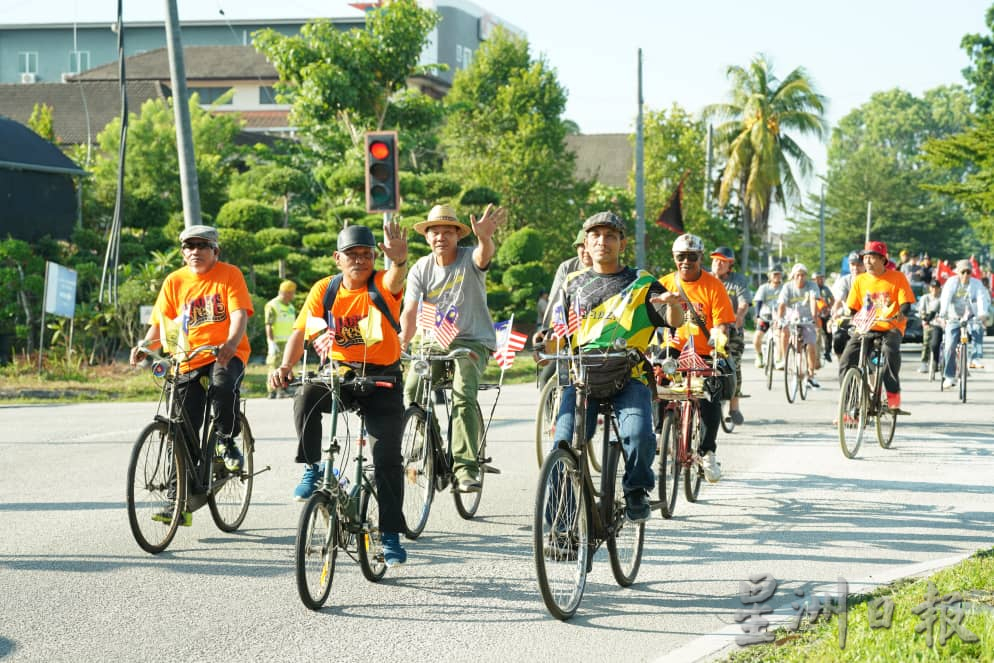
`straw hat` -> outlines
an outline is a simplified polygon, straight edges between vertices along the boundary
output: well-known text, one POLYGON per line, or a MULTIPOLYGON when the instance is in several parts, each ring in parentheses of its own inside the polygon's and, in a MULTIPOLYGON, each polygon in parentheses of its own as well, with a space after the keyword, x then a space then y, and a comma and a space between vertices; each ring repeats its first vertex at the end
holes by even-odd
POLYGON ((459 233, 459 240, 465 237, 472 233, 470 227, 459 221, 453 208, 449 205, 441 204, 433 207, 429 212, 427 220, 414 224, 414 228, 418 233, 425 234, 430 227, 443 225, 457 228, 459 233))

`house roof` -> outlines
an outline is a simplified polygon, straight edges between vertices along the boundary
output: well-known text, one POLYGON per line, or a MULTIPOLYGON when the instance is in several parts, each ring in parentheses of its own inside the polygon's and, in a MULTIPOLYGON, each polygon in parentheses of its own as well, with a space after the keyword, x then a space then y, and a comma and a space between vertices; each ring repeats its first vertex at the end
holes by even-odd
MULTIPOLYGON (((188 81, 262 80, 277 81, 278 75, 274 66, 252 46, 242 45, 222 46, 185 46, 183 50, 185 75, 188 81)), ((128 57, 125 64, 126 76, 129 81, 138 80, 170 81, 170 72, 167 49, 163 48, 128 57)), ((118 81, 118 62, 112 62, 78 74, 68 80, 103 81, 118 81)))
POLYGON ((630 134, 578 134, 566 136, 566 147, 576 155, 576 175, 583 179, 592 179, 609 186, 628 187, 628 175, 632 172, 634 160, 634 150, 630 142, 630 134))
POLYGON ((57 169, 74 172, 80 175, 86 174, 76 164, 59 150, 57 146, 39 136, 23 124, 7 117, 0 117, 0 168, 20 167, 19 169, 30 170, 57 169))
MULTIPOLYGON (((23 124, 27 123, 36 104, 46 104, 52 107, 54 131, 57 141, 63 144, 86 144, 88 139, 94 143, 97 135, 111 120, 120 115, 120 91, 117 81, 81 81, 73 83, 0 84, 0 114, 23 124)), ((132 81, 127 84, 127 96, 129 111, 138 112, 143 102, 149 99, 162 98, 169 96, 163 85, 154 81, 132 81)))

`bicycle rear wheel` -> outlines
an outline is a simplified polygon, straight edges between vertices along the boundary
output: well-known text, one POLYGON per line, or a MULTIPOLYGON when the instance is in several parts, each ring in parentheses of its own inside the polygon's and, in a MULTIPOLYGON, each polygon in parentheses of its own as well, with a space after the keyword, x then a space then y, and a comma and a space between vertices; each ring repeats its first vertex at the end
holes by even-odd
POLYGON ((657 467, 658 495, 661 503, 660 510, 663 517, 669 519, 674 514, 681 468, 678 456, 679 433, 680 429, 674 411, 668 410, 664 412, 660 441, 659 463, 657 467))
POLYGON ((405 411, 402 438, 402 446, 404 462, 404 487, 403 510, 407 528, 405 536, 410 539, 416 539, 422 533, 428 519, 434 494, 435 480, 435 467, 434 450, 425 412, 419 407, 411 406, 405 411))
POLYGON ((701 423, 699 409, 690 402, 686 402, 683 407, 685 408, 683 419, 681 423, 681 435, 686 442, 686 457, 691 460, 685 465, 684 482, 684 489, 686 500, 692 503, 697 502, 703 478, 703 468, 698 452, 701 442, 701 423))
POLYGON ((889 449, 892 443, 896 427, 897 415, 891 412, 882 406, 878 412, 876 418, 876 430, 878 441, 881 447, 885 449, 889 449))
POLYGON ((556 619, 567 620, 575 614, 584 592, 590 551, 590 517, 585 485, 575 457, 569 450, 555 449, 545 458, 538 482, 533 524, 533 547, 537 581, 546 608, 556 619))
POLYGON ((326 601, 330 593, 335 567, 339 543, 339 532, 338 517, 335 507, 327 493, 317 490, 304 505, 298 525, 295 547, 295 571, 298 593, 304 605, 313 610, 319 609, 326 601))
POLYGON ((561 390, 559 387, 557 378, 554 374, 545 384, 540 391, 538 406, 536 414, 536 430, 535 434, 536 456, 539 468, 541 466, 547 453, 552 449, 554 443, 555 425, 559 407, 561 390))
POLYGON ((775 346, 773 336, 773 329, 767 332, 768 336, 768 340, 765 342, 766 348, 765 366, 766 380, 766 385, 768 390, 772 390, 774 370, 775 370, 775 346))
POLYGON ((140 548, 154 555, 164 550, 173 538, 182 518, 180 513, 186 500, 186 472, 185 459, 179 449, 175 447, 173 434, 164 422, 152 422, 141 432, 133 447, 127 475, 127 504, 129 523, 133 535, 140 548), (184 481, 176 482, 176 476, 184 477, 184 481))
MULTIPOLYGON (((478 491, 466 493, 457 491, 453 492, 456 509, 460 516, 465 519, 472 519, 476 514, 482 497, 484 486, 484 481, 487 473, 478 465, 477 474, 480 486, 478 491)), ((484 433, 484 420, 478 403, 475 409, 481 439, 478 446, 477 459, 485 458, 486 446, 486 437, 484 433)))
POLYGON ((645 522, 630 522, 625 515, 625 506, 624 491, 622 480, 626 469, 626 459, 620 441, 608 445, 605 460, 605 470, 602 475, 603 493, 601 499, 602 511, 606 513, 606 521, 614 530, 607 540, 608 551, 613 575, 620 586, 627 587, 634 583, 640 567, 644 542, 645 522))
POLYGON ((798 370, 798 390, 801 400, 805 400, 808 393, 808 378, 809 370, 807 350, 807 345, 803 343, 797 352, 798 370))
POLYGON ((867 401, 861 371, 857 368, 849 368, 843 376, 837 415, 837 424, 841 449, 846 458, 854 458, 860 446, 866 423, 867 409, 867 401))
POLYGON ((217 527, 223 531, 230 532, 237 530, 244 521, 250 504, 254 479, 254 438, 244 414, 239 413, 241 432, 236 442, 243 452, 243 463, 241 471, 234 473, 228 471, 220 459, 214 459, 213 468, 213 491, 208 497, 208 505, 213 519, 217 527))
POLYGON ((786 397, 789 404, 795 401, 798 392, 799 366, 796 349, 792 343, 788 343, 784 355, 784 382, 786 397))
POLYGON ((363 485, 359 512, 362 531, 357 539, 358 555, 360 567, 365 578, 371 582, 378 582, 385 574, 387 567, 385 562, 382 548, 381 533, 379 526, 379 508, 375 493, 369 485, 363 485))

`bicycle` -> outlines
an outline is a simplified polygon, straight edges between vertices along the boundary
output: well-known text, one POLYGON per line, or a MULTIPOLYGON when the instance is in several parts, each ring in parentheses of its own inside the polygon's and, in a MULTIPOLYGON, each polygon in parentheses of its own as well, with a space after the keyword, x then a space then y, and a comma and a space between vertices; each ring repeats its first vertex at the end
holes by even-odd
POLYGON ((163 381, 155 419, 143 429, 133 447, 127 473, 127 507, 130 529, 139 547, 152 554, 163 552, 171 542, 180 524, 189 525, 188 515, 207 504, 216 527, 226 532, 236 531, 244 521, 251 499, 254 477, 271 467, 254 472, 254 439, 244 412, 244 398, 238 413, 239 434, 243 460, 241 470, 230 472, 215 452, 216 440, 212 418, 209 414, 211 398, 205 399, 202 431, 196 431, 186 418, 177 391, 181 364, 203 354, 217 355, 217 346, 202 346, 187 352, 178 352, 168 356, 153 351, 143 345, 140 349, 152 359, 152 370, 154 377, 163 381))
POLYGON ((785 323, 787 327, 789 336, 784 353, 784 380, 785 392, 788 403, 794 403, 798 395, 805 401, 808 389, 807 379, 808 369, 807 344, 803 338, 800 319, 794 310, 785 323))
POLYGON ((860 336, 860 347, 857 367, 850 367, 844 374, 841 382, 837 424, 841 449, 847 458, 854 458, 860 446, 868 418, 875 418, 877 441, 884 450, 890 448, 896 427, 897 413, 887 406, 883 391, 883 377, 884 363, 882 353, 884 333, 871 331, 869 327, 877 321, 888 321, 892 319, 869 318, 860 329, 854 322, 849 333, 860 336))
POLYGON ((299 387, 308 383, 324 385, 332 392, 331 421, 328 447, 324 449, 323 475, 320 483, 304 505, 298 523, 295 545, 295 574, 298 593, 304 605, 313 610, 319 610, 329 597, 339 550, 358 562, 364 577, 371 582, 378 582, 385 574, 387 566, 383 555, 376 488, 372 478, 373 468, 365 462, 366 437, 365 418, 360 412, 356 400, 347 405, 342 399, 343 392, 359 395, 369 395, 376 387, 395 388, 397 379, 393 376, 359 376, 350 368, 332 362, 317 375, 305 375, 292 383, 299 387), (345 472, 352 443, 357 449, 352 461, 353 475, 350 485, 345 472), (354 436, 346 412, 357 412, 359 421, 354 436), (345 430, 339 435, 340 426, 345 430))
POLYGON ((685 497, 691 503, 697 502, 704 474, 702 459, 698 453, 703 434, 699 400, 706 398, 710 400, 714 397, 705 385, 707 378, 722 377, 716 356, 711 365, 706 367, 703 360, 699 366, 678 367, 677 361, 671 358, 662 362, 663 372, 672 379, 669 385, 657 387, 657 396, 662 412, 661 436, 658 448, 659 460, 657 474, 658 484, 659 508, 664 518, 671 518, 674 513, 680 478, 682 473, 685 497))
POLYGON ((404 414, 402 445, 405 467, 404 514, 407 525, 406 538, 416 539, 423 531, 428 519, 435 492, 440 492, 450 485, 457 511, 463 519, 472 519, 476 515, 483 493, 484 479, 487 474, 499 474, 500 470, 490 464, 492 459, 486 455, 487 434, 500 393, 501 383, 479 383, 477 391, 498 390, 489 418, 485 423, 478 403, 475 410, 481 435, 477 453, 480 487, 478 491, 465 493, 459 491, 454 471, 452 452, 453 413, 451 394, 453 383, 455 359, 473 354, 466 348, 458 348, 446 354, 430 354, 426 347, 413 355, 402 352, 402 359, 410 362, 410 368, 419 376, 418 399, 410 404, 404 414), (443 442, 433 397, 438 394, 444 410, 447 432, 443 442), (441 373, 436 380, 431 367, 435 362, 442 364, 441 373))
MULTIPOLYGON (((596 366, 581 362, 579 355, 561 354, 551 355, 541 354, 542 358, 571 362, 572 383, 575 387, 575 421, 572 442, 563 442, 546 456, 540 472, 534 513, 533 542, 538 584, 546 608, 556 619, 569 620, 575 613, 583 596, 587 573, 591 570, 594 553, 606 541, 613 575, 619 585, 627 587, 634 583, 640 566, 645 536, 645 522, 633 523, 626 519, 622 482, 625 471, 625 460, 612 399, 606 398, 600 401, 598 413, 604 416, 605 423, 601 438, 603 465, 599 490, 595 486, 587 455, 589 446, 586 431, 586 416, 588 404, 586 378, 588 370, 596 370, 596 366)), ((596 356, 605 360, 631 356, 626 352, 611 351, 596 356)))

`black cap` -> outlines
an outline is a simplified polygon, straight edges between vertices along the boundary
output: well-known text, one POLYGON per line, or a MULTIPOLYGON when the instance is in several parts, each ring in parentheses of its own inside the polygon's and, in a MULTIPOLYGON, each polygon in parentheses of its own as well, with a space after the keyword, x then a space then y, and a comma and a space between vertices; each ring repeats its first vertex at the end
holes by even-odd
POLYGON ((375 248, 376 244, 374 236, 372 232, 368 227, 360 225, 352 225, 346 227, 338 234, 337 241, 337 250, 342 251, 355 246, 365 246, 375 248))

